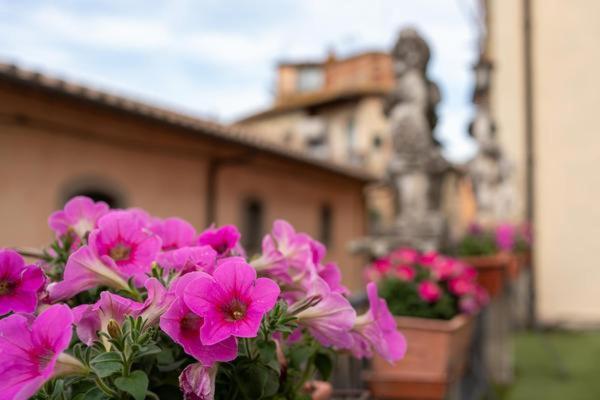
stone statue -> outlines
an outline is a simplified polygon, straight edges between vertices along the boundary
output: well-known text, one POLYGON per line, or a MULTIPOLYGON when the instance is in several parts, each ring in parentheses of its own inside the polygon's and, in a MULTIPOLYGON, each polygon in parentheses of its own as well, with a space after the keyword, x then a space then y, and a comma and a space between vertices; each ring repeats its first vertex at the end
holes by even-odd
POLYGON ((386 101, 384 110, 389 120, 389 132, 393 146, 393 155, 387 168, 387 182, 395 193, 396 210, 394 223, 392 227, 373 236, 354 243, 353 250, 367 252, 375 256, 383 254, 397 246, 410 246, 425 250, 437 249, 441 242, 445 227, 445 219, 442 215, 441 209, 442 183, 450 165, 442 156, 440 145, 432 134, 437 122, 436 108, 440 100, 440 91, 436 84, 427 78, 427 68, 430 57, 429 46, 416 30, 408 28, 402 30, 391 53, 393 58, 395 78, 395 87, 386 101))

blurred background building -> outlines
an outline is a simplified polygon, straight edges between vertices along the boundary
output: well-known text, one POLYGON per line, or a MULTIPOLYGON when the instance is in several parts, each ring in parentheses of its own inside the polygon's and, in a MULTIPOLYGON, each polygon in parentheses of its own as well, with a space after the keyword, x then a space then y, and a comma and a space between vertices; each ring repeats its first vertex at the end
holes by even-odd
POLYGON ((249 135, 239 130, 153 106, 8 65, 0 65, 0 181, 2 185, 0 200, 0 243, 4 246, 44 246, 52 240, 52 233, 44 222, 51 212, 62 207, 70 197, 85 195, 120 208, 142 206, 150 213, 161 217, 178 216, 188 220, 199 230, 211 224, 234 224, 241 229, 245 246, 250 255, 260 251, 261 241, 276 218, 288 219, 298 230, 307 232, 327 245, 329 259, 338 261, 344 272, 347 284, 356 289, 363 284, 360 270, 365 261, 347 252, 347 242, 366 233, 364 187, 372 178, 364 171, 313 158, 302 151, 287 149, 249 135))
POLYGON ((600 102, 600 78, 596 72, 600 67, 600 47, 596 44, 600 33, 600 2, 580 0, 571 1, 551 0, 485 0, 485 35, 482 56, 489 62, 490 108, 497 131, 497 138, 512 164, 511 183, 516 196, 511 218, 516 221, 533 220, 535 228, 535 275, 537 316, 542 323, 583 325, 600 323, 600 302, 595 294, 600 280, 600 267, 597 256, 600 236, 600 176, 596 170, 600 157, 600 136, 598 132, 597 107, 600 102))

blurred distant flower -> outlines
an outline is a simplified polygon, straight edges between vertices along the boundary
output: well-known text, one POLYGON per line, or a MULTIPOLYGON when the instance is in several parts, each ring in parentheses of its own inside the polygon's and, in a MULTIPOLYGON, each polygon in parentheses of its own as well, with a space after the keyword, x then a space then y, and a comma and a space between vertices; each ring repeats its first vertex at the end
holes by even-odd
POLYGON ((179 218, 173 217, 162 220, 157 220, 151 225, 150 230, 160 237, 162 241, 162 251, 168 251, 178 249, 183 247, 195 245, 197 233, 193 226, 188 222, 179 218))
POLYGON ((496 227, 495 233, 495 237, 496 243, 499 249, 503 251, 512 251, 515 245, 515 226, 508 224, 501 224, 496 227))
POLYGON ((439 286, 435 283, 431 281, 424 281, 418 284, 418 292, 420 297, 425 301, 431 303, 435 302, 439 300, 442 294, 439 286))

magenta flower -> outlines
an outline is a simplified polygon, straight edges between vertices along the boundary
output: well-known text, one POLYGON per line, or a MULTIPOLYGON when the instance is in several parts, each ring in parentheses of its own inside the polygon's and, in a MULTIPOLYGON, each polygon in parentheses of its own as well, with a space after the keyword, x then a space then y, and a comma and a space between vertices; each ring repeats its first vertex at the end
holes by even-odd
POLYGON ((86 234, 94 229, 98 220, 109 211, 109 206, 103 202, 95 202, 90 198, 83 196, 77 196, 67 202, 63 210, 56 211, 49 216, 48 223, 51 229, 59 236, 63 236, 70 232, 74 232, 79 238, 83 238, 86 234))
MULTIPOLYGON (((322 344, 326 346, 336 346, 342 348, 351 348, 353 341, 350 331, 356 319, 356 312, 346 298, 340 294, 332 291, 324 280, 319 277, 314 277, 306 298, 310 298, 321 299, 316 305, 305 309, 296 314, 298 321, 301 326, 306 327, 311 334, 322 344)), ((290 312, 294 312, 294 308, 298 306, 293 304, 290 308, 290 312)))
POLYGON ((26 400, 33 396, 45 382, 57 376, 84 373, 86 368, 76 359, 62 352, 68 347, 72 334, 72 327, 73 317, 68 305, 52 305, 35 319, 19 314, 15 314, 0 320, 0 354, 2 362, 0 364, 0 399, 13 399, 26 400))
POLYGON ((184 400, 213 400, 215 389, 216 368, 209 368, 199 363, 187 365, 179 377, 179 383, 181 391, 182 391, 184 400))
POLYGON ((462 276, 455 278, 448 281, 448 288, 450 292, 459 297, 464 295, 471 294, 475 292, 475 282, 471 279, 467 277, 462 276))
POLYGON ((515 242, 515 236, 516 234, 514 226, 507 224, 501 224, 496 227, 495 233, 495 238, 496 244, 500 250, 505 251, 510 251, 514 248, 515 242))
POLYGON ((167 271, 175 271, 184 274, 188 272, 201 271, 211 274, 214 270, 217 257, 216 251, 211 246, 196 246, 192 247, 183 247, 176 250, 160 253, 157 257, 157 263, 167 271))
POLYGON ((200 331, 202 342, 208 346, 222 341, 232 336, 252 338, 256 336, 263 315, 275 305, 280 292, 279 286, 269 278, 256 278, 256 271, 241 258, 230 258, 219 265, 214 272, 213 276, 199 272, 198 277, 189 283, 184 290, 184 302, 195 313, 205 319, 200 331))
POLYGON ((181 277, 172 283, 172 289, 177 296, 168 309, 160 318, 160 327, 174 341, 183 347, 184 351, 199 361, 204 365, 209 366, 215 362, 224 361, 230 361, 236 358, 237 354, 237 342, 235 338, 231 336, 220 342, 210 345, 205 345, 201 339, 200 330, 204 323, 204 319, 193 312, 185 303, 183 299, 183 293, 188 284, 199 277, 204 276, 202 273, 192 272, 181 277))
POLYGON ((404 336, 398 331, 396 322, 389 310, 386 301, 378 297, 377 286, 373 283, 367 284, 367 292, 370 308, 365 314, 358 316, 352 329, 351 334, 354 340, 351 349, 352 353, 358 358, 367 357, 372 357, 374 351, 378 353, 389 362, 394 362, 403 358, 405 354, 407 346, 404 336))
POLYGON ((442 293, 440 287, 435 283, 431 281, 422 281, 418 286, 418 293, 421 299, 429 303, 437 302, 441 297, 442 293))
POLYGON ((405 264, 413 264, 418 262, 420 255, 418 251, 414 249, 410 248, 402 248, 395 250, 390 254, 390 258, 396 263, 405 264))
POLYGON ((49 294, 49 298, 51 302, 55 302, 68 299, 81 292, 99 286, 106 286, 117 290, 124 289, 128 289, 128 284, 119 273, 116 269, 114 262, 107 256, 100 257, 92 246, 82 246, 70 256, 65 267, 62 281, 50 284, 47 289, 49 294))
MULTIPOLYGON (((73 309, 74 321, 76 328, 77 335, 82 342, 90 347, 98 338, 97 331, 107 332, 107 327, 110 320, 114 320, 121 325, 126 317, 130 315, 134 316, 142 310, 143 304, 134 301, 104 290, 100 295, 100 299, 94 304, 85 304, 78 306, 73 309)), ((105 343, 108 349, 108 343, 105 343)))
POLYGON ((415 277, 416 273, 415 269, 410 265, 398 265, 395 269, 396 275, 400 280, 408 282, 412 281, 415 277))
POLYGON ((101 218, 98 222, 98 228, 91 233, 89 239, 90 245, 95 247, 100 256, 107 256, 111 258, 120 274, 125 277, 137 277, 139 285, 144 283, 143 275, 149 272, 152 264, 161 247, 161 239, 146 228, 144 219, 134 212, 128 211, 113 211, 101 218))
POLYGON ((350 293, 349 289, 341 283, 342 276, 339 267, 334 263, 328 263, 324 265, 318 264, 317 269, 318 275, 325 281, 333 292, 339 293, 343 295, 349 295, 350 293))
POLYGON ((236 255, 240 255, 241 247, 239 243, 241 236, 237 228, 233 225, 226 225, 219 228, 212 227, 202 232, 198 238, 198 243, 201 245, 207 245, 212 247, 216 251, 219 256, 236 255))
POLYGON ((391 259, 387 258, 380 258, 372 262, 372 267, 382 275, 387 273, 392 267, 391 259))
POLYGON ((272 232, 264 237, 262 245, 262 256, 251 264, 259 271, 266 271, 279 281, 287 285, 294 282, 298 282, 308 277, 315 268, 314 260, 320 260, 322 258, 324 249, 320 247, 318 242, 313 241, 308 235, 301 233, 297 233, 294 229, 288 222, 281 220, 276 220, 273 225, 272 232))
POLYGON ((161 220, 157 220, 151 225, 150 230, 160 237, 162 241, 162 251, 168 251, 173 250, 188 246, 194 246, 196 241, 197 234, 195 228, 188 222, 179 218, 174 217, 161 220))
POLYGON ((41 269, 34 265, 25 265, 25 261, 17 252, 7 249, 0 249, 0 315, 6 314, 10 312, 32 312, 36 309, 38 297, 38 293, 45 282, 45 278, 41 269))

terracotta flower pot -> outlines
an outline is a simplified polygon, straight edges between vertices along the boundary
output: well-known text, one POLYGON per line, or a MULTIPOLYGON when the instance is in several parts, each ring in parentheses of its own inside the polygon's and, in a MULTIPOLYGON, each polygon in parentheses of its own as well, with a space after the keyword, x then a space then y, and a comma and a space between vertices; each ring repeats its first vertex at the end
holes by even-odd
POLYGON ((397 317, 398 328, 405 335, 408 345, 407 353, 404 359, 393 365, 378 357, 374 357, 372 372, 367 373, 367 380, 374 398, 389 399, 443 399, 452 383, 462 376, 468 359, 469 349, 474 327, 474 320, 472 316, 460 315, 449 321, 406 317, 397 317))
POLYGON ((478 283, 486 289, 490 297, 495 297, 502 293, 506 279, 515 274, 518 275, 518 265, 512 255, 508 253, 497 253, 497 254, 486 256, 479 256, 463 257, 461 260, 477 269, 478 275, 478 283))
POLYGON ((312 400, 328 400, 332 398, 333 389, 331 383, 322 381, 311 381, 307 383, 305 388, 311 395, 312 400))

